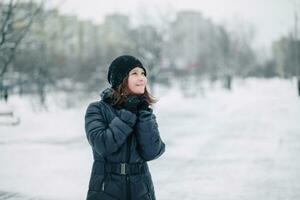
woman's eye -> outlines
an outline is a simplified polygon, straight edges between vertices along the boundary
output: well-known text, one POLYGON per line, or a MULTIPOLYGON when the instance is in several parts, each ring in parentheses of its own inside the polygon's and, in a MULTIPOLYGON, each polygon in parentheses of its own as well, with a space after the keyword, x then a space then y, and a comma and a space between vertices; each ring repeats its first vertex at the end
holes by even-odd
MULTIPOLYGON (((130 73, 133 75, 137 75, 139 73, 135 72, 130 73)), ((145 73, 143 72, 140 73, 143 75, 145 75, 145 73)))

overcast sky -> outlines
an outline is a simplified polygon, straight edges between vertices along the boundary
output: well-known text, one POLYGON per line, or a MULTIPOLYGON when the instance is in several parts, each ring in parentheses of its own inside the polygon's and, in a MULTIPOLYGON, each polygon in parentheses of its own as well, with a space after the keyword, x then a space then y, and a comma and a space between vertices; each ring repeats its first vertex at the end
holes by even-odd
POLYGON ((294 12, 297 10, 300 16, 300 0, 227 0, 225 1, 217 0, 137 0, 58 0, 56 1, 65 1, 62 5, 62 11, 66 13, 73 13, 84 19, 91 19, 97 22, 101 23, 105 15, 117 12, 138 18, 141 14, 146 13, 149 15, 154 15, 158 13, 166 14, 182 10, 194 10, 199 11, 207 18, 211 18, 214 22, 218 23, 238 21, 250 24, 255 28, 255 42, 256 46, 262 46, 269 47, 272 41, 287 33, 293 29, 294 25, 294 12))

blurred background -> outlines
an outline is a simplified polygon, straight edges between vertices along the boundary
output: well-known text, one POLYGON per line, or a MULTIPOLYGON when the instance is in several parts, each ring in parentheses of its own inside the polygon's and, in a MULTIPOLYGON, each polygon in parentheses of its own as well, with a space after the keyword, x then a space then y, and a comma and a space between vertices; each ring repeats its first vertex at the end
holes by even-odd
POLYGON ((161 135, 167 146, 166 152, 161 158, 150 163, 157 199, 290 199, 300 199, 299 153, 300 125, 300 30, 300 2, 296 0, 275 0, 257 1, 235 0, 225 1, 209 0, 162 1, 128 0, 121 1, 65 0, 37 1, 20 0, 1 0, 0 5, 0 199, 85 199, 92 162, 92 152, 85 137, 84 124, 85 109, 90 102, 100 100, 99 93, 108 86, 107 71, 111 60, 122 54, 130 54, 140 58, 147 70, 148 88, 159 101, 154 107, 160 127, 161 135))

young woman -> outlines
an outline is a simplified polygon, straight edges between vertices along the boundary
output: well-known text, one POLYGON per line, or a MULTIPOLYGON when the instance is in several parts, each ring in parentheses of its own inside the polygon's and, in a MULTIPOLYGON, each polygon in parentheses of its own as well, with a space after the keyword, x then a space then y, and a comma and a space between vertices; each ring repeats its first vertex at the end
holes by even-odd
POLYGON ((161 139, 156 118, 150 105, 156 102, 147 90, 146 85, 147 84, 146 71, 141 62, 135 57, 128 55, 123 55, 113 60, 109 67, 108 74, 108 82, 112 85, 101 93, 101 100, 90 104, 87 109, 85 117, 85 128, 88 141, 92 148, 94 160, 89 185, 87 196, 87 200, 155 200, 155 194, 152 179, 146 162, 157 158, 165 152, 165 145, 161 139))

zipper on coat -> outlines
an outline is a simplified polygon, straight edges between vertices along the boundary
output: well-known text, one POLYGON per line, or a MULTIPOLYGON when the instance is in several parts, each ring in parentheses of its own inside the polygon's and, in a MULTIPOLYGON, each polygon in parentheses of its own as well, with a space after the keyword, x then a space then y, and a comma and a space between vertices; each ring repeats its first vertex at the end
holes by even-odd
POLYGON ((128 139, 127 145, 126 158, 127 163, 131 162, 130 161, 130 156, 131 150, 130 152, 131 146, 131 140, 133 132, 131 135, 129 135, 127 139, 128 139))
MULTIPOLYGON (((128 164, 130 161, 130 156, 131 150, 130 152, 131 146, 131 140, 133 132, 127 139, 128 139, 127 143, 126 156, 126 160, 128 164)), ((128 174, 126 174, 126 184, 127 196, 127 200, 130 200, 131 198, 130 183, 130 178, 128 174)))
POLYGON ((126 188, 127 192, 126 190, 127 196, 127 200, 131 200, 130 184, 130 180, 129 175, 126 175, 126 188))

